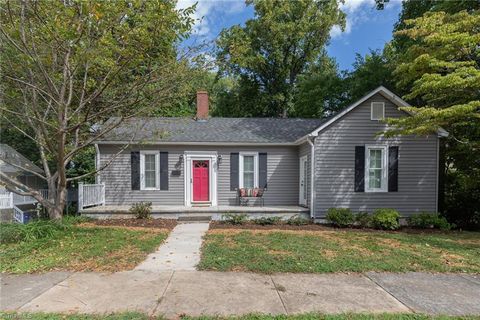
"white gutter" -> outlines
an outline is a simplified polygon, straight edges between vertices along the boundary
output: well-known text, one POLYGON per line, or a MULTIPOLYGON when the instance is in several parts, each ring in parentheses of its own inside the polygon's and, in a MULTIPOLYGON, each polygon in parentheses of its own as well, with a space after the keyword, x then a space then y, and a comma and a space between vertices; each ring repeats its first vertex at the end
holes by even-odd
POLYGON ((314 212, 315 196, 316 192, 314 191, 315 185, 315 144, 311 141, 314 140, 316 136, 314 135, 309 135, 307 139, 307 141, 309 144, 311 148, 311 159, 310 170, 310 214, 311 218, 315 218, 314 212))
POLYGON ((151 141, 111 141, 105 140, 103 141, 98 141, 95 143, 99 145, 110 144, 120 144, 141 145, 145 146, 152 145, 182 145, 189 146, 193 145, 197 146, 201 145, 202 146, 296 146, 300 143, 290 142, 282 142, 274 143, 262 142, 258 143, 252 142, 199 142, 189 142, 157 141, 159 142, 151 141))

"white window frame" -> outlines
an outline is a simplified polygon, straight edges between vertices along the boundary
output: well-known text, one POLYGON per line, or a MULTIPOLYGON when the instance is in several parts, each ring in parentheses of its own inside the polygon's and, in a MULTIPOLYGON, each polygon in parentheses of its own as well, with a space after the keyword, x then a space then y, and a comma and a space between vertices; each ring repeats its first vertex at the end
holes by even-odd
POLYGON ((247 156, 253 156, 254 158, 254 188, 258 188, 259 184, 259 159, 258 152, 240 152, 239 155, 239 188, 244 188, 244 157, 247 156))
POLYGON ((160 155, 159 151, 140 151, 140 189, 143 190, 160 190, 160 155), (145 187, 145 155, 148 155, 155 155, 155 169, 156 173, 155 178, 155 186, 154 188, 150 187, 145 187))
POLYGON ((383 102, 372 102, 371 105, 371 120, 376 121, 384 120, 385 118, 385 103, 383 102), (382 117, 380 118, 373 118, 373 108, 374 104, 380 104, 382 107, 383 112, 382 113, 382 117))
POLYGON ((388 146, 384 145, 367 145, 365 148, 365 169, 364 173, 365 179, 365 192, 388 192, 388 146), (382 171, 381 188, 369 188, 369 180, 370 158, 370 149, 382 149, 382 171))

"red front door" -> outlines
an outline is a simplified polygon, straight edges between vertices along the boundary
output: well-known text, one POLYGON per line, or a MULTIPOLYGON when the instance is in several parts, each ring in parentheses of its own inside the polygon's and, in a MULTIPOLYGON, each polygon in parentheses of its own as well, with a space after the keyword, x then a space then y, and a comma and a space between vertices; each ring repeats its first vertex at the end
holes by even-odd
POLYGON ((209 201, 209 160, 193 160, 193 201, 209 201))

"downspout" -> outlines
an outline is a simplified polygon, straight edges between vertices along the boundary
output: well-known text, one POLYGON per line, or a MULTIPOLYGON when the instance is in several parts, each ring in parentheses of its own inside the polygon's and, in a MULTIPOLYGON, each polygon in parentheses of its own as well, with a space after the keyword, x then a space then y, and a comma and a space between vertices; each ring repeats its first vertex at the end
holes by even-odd
POLYGON ((314 187, 315 189, 315 145, 313 141, 315 140, 316 135, 309 135, 307 138, 307 142, 308 142, 311 148, 310 167, 310 214, 311 218, 315 218, 314 210, 315 198, 316 193, 314 187))
MULTIPOLYGON (((99 170, 100 166, 100 153, 99 149, 98 144, 96 144, 94 145, 95 149, 95 171, 99 170)), ((96 172, 95 175, 95 182, 96 184, 100 184, 100 181, 99 172, 96 172)))

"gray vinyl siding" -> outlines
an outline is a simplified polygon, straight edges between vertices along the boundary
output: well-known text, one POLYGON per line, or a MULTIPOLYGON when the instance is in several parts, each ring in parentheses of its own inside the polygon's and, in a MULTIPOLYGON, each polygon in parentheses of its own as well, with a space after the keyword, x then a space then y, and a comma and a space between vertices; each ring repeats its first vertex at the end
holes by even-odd
POLYGON ((376 133, 383 131, 387 125, 380 122, 370 120, 370 106, 372 101, 385 102, 385 117, 392 117, 405 116, 392 103, 381 95, 377 94, 363 103, 322 131, 315 141, 315 188, 316 192, 315 209, 315 217, 324 217, 327 209, 333 207, 348 207, 355 211, 371 211, 376 208, 393 208, 398 210, 403 217, 419 211, 435 211, 437 206, 437 187, 438 137, 434 135, 424 137, 404 136, 388 139, 381 137, 376 137, 376 133), (355 146, 361 146, 370 144, 391 145, 399 145, 398 184, 398 192, 354 192, 354 178, 355 146))
MULTIPOLYGON (((268 187, 264 194, 265 204, 271 206, 298 205, 298 147, 291 146, 279 147, 254 147, 248 146, 242 147, 238 146, 232 147, 216 146, 179 146, 149 145, 147 146, 133 146, 121 152, 100 174, 100 181, 106 185, 106 205, 129 205, 136 202, 145 201, 152 202, 153 205, 184 205, 184 174, 183 161, 180 161, 180 156, 186 151, 215 151, 222 156, 217 175, 217 193, 218 205, 237 205, 236 191, 230 191, 230 152, 246 152, 250 151, 267 153, 267 179, 268 187), (131 150, 156 150, 169 152, 169 190, 131 190, 130 154, 131 150), (172 175, 173 170, 180 170, 181 174, 177 176, 172 175)), ((99 145, 101 166, 106 163, 117 153, 118 147, 111 145, 99 145)))
POLYGON ((304 156, 307 156, 307 175, 305 179, 305 183, 307 184, 307 207, 310 207, 311 177, 311 147, 309 143, 308 142, 299 146, 299 159, 304 156))

